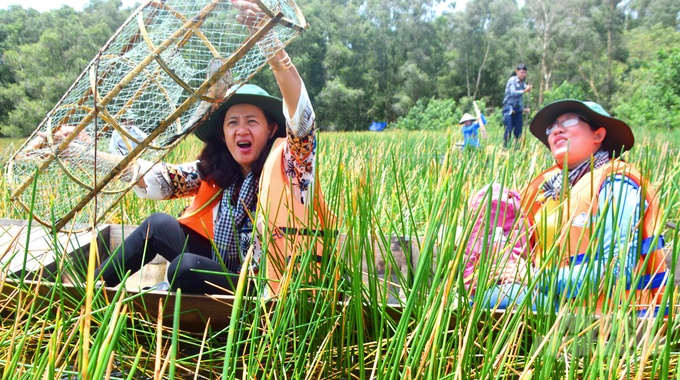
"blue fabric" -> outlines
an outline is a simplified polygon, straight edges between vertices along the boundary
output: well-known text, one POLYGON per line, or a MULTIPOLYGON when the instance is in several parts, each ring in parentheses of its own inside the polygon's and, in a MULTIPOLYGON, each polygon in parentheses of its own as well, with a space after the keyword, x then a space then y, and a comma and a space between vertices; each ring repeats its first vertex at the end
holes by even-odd
MULTIPOLYGON (((463 132, 464 140, 464 147, 469 145, 475 147, 479 147, 478 130, 480 127, 479 121, 467 126, 464 123, 461 127, 461 131, 463 132)), ((488 121, 482 113, 481 117, 483 124, 486 125, 488 121)))
MULTIPOLYGON (((647 312, 653 309, 651 308, 647 308, 649 309, 645 309, 638 311, 638 316, 639 318, 643 318, 647 316, 647 312)), ((654 312, 652 317, 656 317, 659 311, 660 308, 661 307, 657 306, 653 308, 654 312)), ((668 317, 669 313, 669 306, 666 306, 664 313, 664 317, 668 317)))
POLYGON ((513 109, 515 110, 515 113, 521 113, 524 108, 522 98, 524 91, 526 87, 526 82, 520 80, 515 74, 508 79, 505 90, 505 94, 503 102, 503 116, 511 114, 513 109))
MULTIPOLYGON (((658 273, 653 275, 643 275, 638 284, 636 288, 637 290, 650 289, 657 289, 665 285, 665 279, 667 272, 658 273)), ((632 280, 627 283, 627 289, 630 289, 632 280)))
MULTIPOLYGON (((622 175, 617 175, 612 179, 608 179, 602 186, 598 195, 598 210, 604 210, 610 194, 613 194, 613 198, 610 202, 605 218, 604 235, 600 242, 592 269, 587 271, 589 260, 587 256, 579 255, 574 258, 570 267, 560 268, 558 272, 556 285, 558 294, 567 293, 567 297, 572 298, 576 297, 584 281, 589 278, 593 284, 603 276, 605 268, 611 256, 613 266, 614 276, 618 279, 619 271, 619 251, 624 248, 628 242, 630 233, 637 233, 636 227, 639 220, 639 203, 640 197, 639 186, 629 178, 622 175), (619 225, 618 236, 613 236, 614 225, 619 225), (615 210, 617 217, 615 221, 615 210)), ((625 276, 630 281, 634 269, 637 262, 637 249, 638 239, 632 238, 630 244, 630 248, 626 255, 626 269, 625 276)), ((598 216, 595 220, 599 220, 599 211, 598 216)))
POLYGON ((516 305, 520 304, 526 296, 526 286, 521 284, 511 284, 502 284, 489 289, 488 288, 483 298, 483 306, 492 309, 498 307, 498 309, 504 310, 514 303, 516 305))
POLYGON ((385 128, 387 124, 387 122, 381 122, 383 123, 377 122, 372 122, 372 123, 369 127, 369 131, 383 131, 385 128))
POLYGON ((647 253, 655 251, 663 248, 665 244, 664 238, 662 234, 658 238, 656 246, 653 250, 651 246, 652 245, 654 238, 654 236, 649 237, 643 240, 642 243, 641 255, 646 255, 647 253))
POLYGON ((514 135, 515 139, 519 139, 522 133, 522 127, 523 121, 521 112, 517 112, 513 114, 505 115, 505 108, 504 106, 503 117, 503 121, 505 126, 504 141, 504 145, 507 146, 507 145, 512 133, 514 135))

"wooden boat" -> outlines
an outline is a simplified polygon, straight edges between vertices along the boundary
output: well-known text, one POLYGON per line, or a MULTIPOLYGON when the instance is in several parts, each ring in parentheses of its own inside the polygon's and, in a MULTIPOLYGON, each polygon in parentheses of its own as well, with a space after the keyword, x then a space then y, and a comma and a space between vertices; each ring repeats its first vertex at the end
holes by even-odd
MULTIPOLYGON (((28 222, 23 220, 0 219, 0 252, 4 252, 0 259, 5 275, 2 285, 0 304, 10 303, 18 297, 19 287, 16 282, 23 270, 25 291, 32 295, 37 294, 45 301, 49 300, 51 293, 58 289, 70 308, 80 308, 85 293, 84 284, 67 273, 59 277, 57 271, 60 260, 70 259, 76 267, 85 268, 93 233, 89 231, 75 234, 55 233, 36 223, 28 230, 28 222)), ((139 271, 130 275, 125 285, 125 297, 130 299, 136 312, 144 313, 149 321, 157 321, 159 301, 163 304, 163 326, 171 326, 176 296, 175 292, 159 291, 148 289, 165 280, 168 262, 158 255, 139 271)), ((201 333, 205 330, 208 319, 213 333, 228 328, 235 296, 183 294, 180 301, 181 311, 180 328, 185 331, 201 333)), ((400 318, 400 299, 405 300, 404 292, 399 288, 398 271, 410 281, 412 275, 408 269, 417 266, 418 244, 407 239, 392 237, 390 243, 391 254, 397 267, 393 268, 385 260, 382 245, 374 243, 375 257, 374 269, 382 280, 389 274, 388 282, 391 289, 388 300, 389 312, 393 319, 400 318)), ((113 252, 137 226, 105 224, 97 226, 96 236, 99 263, 113 252)), ((111 303, 119 288, 108 288, 103 289, 106 299, 111 303)), ((254 307, 258 299, 247 299, 245 307, 254 307)), ((267 309, 273 309, 274 303, 270 300, 266 305, 267 309)), ((367 268, 365 256, 362 268, 367 268)))

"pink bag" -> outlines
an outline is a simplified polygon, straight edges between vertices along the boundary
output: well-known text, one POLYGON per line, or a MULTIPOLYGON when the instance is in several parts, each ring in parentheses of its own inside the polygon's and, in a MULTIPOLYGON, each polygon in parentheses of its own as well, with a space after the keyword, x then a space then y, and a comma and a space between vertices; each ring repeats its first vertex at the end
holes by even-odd
POLYGON ((489 199, 487 193, 489 186, 485 186, 469 199, 470 216, 476 219, 466 250, 464 276, 464 282, 469 291, 474 294, 476 286, 473 276, 475 272, 475 267, 482 256, 482 250, 485 236, 487 236, 487 248, 492 256, 493 261, 502 265, 509 265, 517 262, 519 258, 527 259, 530 249, 527 237, 529 228, 521 209, 521 200, 518 192, 507 188, 502 189, 499 183, 492 184, 490 219, 490 226, 485 225, 485 214, 489 199), (515 244, 502 258, 501 253, 506 246, 506 241, 515 244), (502 229, 502 236, 499 235, 502 229))

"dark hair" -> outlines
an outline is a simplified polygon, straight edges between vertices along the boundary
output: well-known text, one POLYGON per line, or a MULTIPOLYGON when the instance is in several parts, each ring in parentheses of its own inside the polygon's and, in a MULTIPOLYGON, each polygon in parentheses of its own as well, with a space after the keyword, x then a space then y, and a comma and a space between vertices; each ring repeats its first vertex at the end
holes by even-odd
MULTIPOLYGON (((231 184, 242 182, 244 179, 240 164, 233 158, 224 141, 224 133, 223 126, 227 109, 218 116, 217 123, 217 127, 212 138, 208 139, 198 156, 199 163, 197 165, 199 171, 202 177, 207 180, 212 180, 221 188, 225 189, 229 188, 231 184)), ((261 154, 254 163, 251 169, 254 175, 259 179, 262 169, 273 144, 276 138, 270 138, 264 148, 261 154)), ((276 123, 274 117, 266 111, 262 110, 268 126, 276 123)))
POLYGON ((517 76, 516 71, 521 70, 527 70, 527 66, 525 64, 521 63, 520 63, 515 70, 511 73, 510 77, 517 76))

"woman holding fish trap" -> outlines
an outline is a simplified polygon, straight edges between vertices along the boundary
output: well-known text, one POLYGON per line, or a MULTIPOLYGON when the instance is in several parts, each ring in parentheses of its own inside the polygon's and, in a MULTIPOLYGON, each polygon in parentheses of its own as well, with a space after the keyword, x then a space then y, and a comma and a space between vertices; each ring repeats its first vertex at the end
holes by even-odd
MULTIPOLYGON (((625 122, 612 117, 597 103, 577 100, 562 100, 550 104, 540 110, 530 124, 530 132, 549 148, 556 162, 554 166, 537 176, 521 193, 522 207, 530 226, 523 235, 531 237, 532 261, 529 266, 524 259, 510 260, 498 277, 500 284, 525 284, 530 274, 542 276, 534 305, 543 303, 552 292, 561 300, 572 299, 598 313, 619 306, 636 310, 643 310, 660 304, 666 280, 666 268, 663 250, 663 237, 659 235, 661 220, 657 197, 641 173, 619 157, 634 145, 634 137, 630 128, 625 122), (618 286, 619 281, 625 282, 625 288, 618 286)), ((515 290, 504 294, 519 303, 526 293, 515 290)), ((509 285, 498 285, 499 289, 509 285)))
MULTIPOLYGON (((314 236, 300 237, 299 231, 320 231, 326 222, 322 216, 326 209, 315 178, 315 157, 316 151, 315 116, 303 82, 286 52, 282 48, 269 62, 284 99, 274 97, 255 85, 244 85, 194 130, 195 135, 205 143, 197 161, 178 165, 138 161, 140 173, 146 172, 134 188, 135 194, 148 199, 169 199, 194 196, 193 202, 178 218, 162 213, 150 215, 101 266, 101 279, 109 286, 118 285, 127 271, 135 272, 159 254, 170 262, 167 274, 172 289, 180 288, 188 293, 228 293, 233 290, 239 273, 247 269, 268 280, 268 292, 280 292, 282 270, 293 255, 317 250, 314 236), (250 250, 253 254, 252 264, 245 267, 244 262, 250 250), (269 252, 266 266, 260 264, 265 252, 269 252), (307 239, 308 246, 299 241, 307 239), (298 236, 291 241, 290 234, 298 236)), ((240 21, 247 25, 260 9, 255 4, 244 1, 234 2, 239 8, 240 21)))

